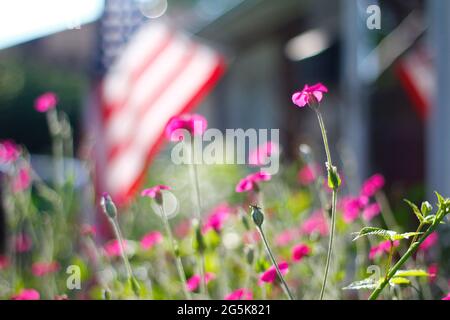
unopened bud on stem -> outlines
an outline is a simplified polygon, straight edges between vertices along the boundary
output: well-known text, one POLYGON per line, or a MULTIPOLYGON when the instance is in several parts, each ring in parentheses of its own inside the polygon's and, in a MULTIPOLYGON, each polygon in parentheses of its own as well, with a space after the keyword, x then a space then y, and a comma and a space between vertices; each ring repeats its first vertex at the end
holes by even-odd
POLYGON ((114 219, 117 215, 117 209, 109 194, 107 193, 103 193, 100 204, 104 212, 109 218, 114 219))

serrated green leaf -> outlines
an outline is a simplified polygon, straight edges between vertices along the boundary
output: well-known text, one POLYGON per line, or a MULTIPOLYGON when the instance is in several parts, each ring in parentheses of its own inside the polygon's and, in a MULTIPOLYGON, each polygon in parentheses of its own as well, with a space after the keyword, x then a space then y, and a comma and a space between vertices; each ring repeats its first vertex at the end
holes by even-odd
POLYGON ((389 280, 390 285, 407 285, 411 284, 411 281, 409 279, 401 277, 394 277, 389 280))
POLYGON ((426 277, 430 276, 429 273, 424 270, 420 269, 412 269, 410 270, 399 270, 395 273, 394 277, 426 277))
POLYGON ((391 240, 392 237, 397 234, 395 231, 387 230, 379 228, 373 227, 366 227, 355 233, 356 237, 352 240, 354 241, 362 237, 371 235, 375 235, 383 238, 386 240, 391 240))
POLYGON ((393 241, 405 239, 409 239, 411 237, 422 234, 422 232, 406 232, 408 233, 396 234, 391 236, 390 240, 393 241))
POLYGON ((372 290, 376 288, 378 284, 378 281, 377 281, 372 278, 366 278, 366 279, 358 281, 356 281, 347 286, 342 289, 345 290, 356 290, 367 289, 372 290))
POLYGON ((424 218, 421 212, 417 206, 418 205, 416 205, 410 201, 406 199, 403 200, 409 205, 420 222, 423 222, 424 220, 424 218))

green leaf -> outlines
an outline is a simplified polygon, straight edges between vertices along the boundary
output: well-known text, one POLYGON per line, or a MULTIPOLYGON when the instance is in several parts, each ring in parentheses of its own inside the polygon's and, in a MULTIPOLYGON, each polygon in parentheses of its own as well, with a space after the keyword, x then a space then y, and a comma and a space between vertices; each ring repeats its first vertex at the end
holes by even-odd
POLYGON ((400 234, 396 232, 391 230, 387 230, 379 228, 373 227, 366 227, 362 229, 357 233, 355 233, 356 237, 352 240, 354 241, 362 237, 366 236, 373 235, 381 237, 386 240, 394 241, 398 240, 407 239, 413 236, 418 235, 423 233, 419 232, 409 232, 400 234))
POLYGON ((435 193, 438 199, 438 204, 439 206, 445 203, 445 200, 442 195, 440 195, 436 190, 435 193))
POLYGON ((379 282, 372 278, 366 278, 366 279, 354 282, 349 285, 348 286, 343 288, 343 290, 356 290, 367 289, 372 290, 376 288, 379 282))
POLYGON ((428 215, 424 217, 424 222, 425 224, 429 224, 433 223, 434 220, 436 216, 433 214, 429 215, 428 215))
POLYGON ((420 269, 413 269, 411 270, 399 270, 395 273, 394 277, 426 277, 430 276, 429 273, 424 270, 420 269))
POLYGON ((406 199, 403 200, 412 208, 412 209, 414 213, 420 222, 423 222, 424 220, 424 218, 422 214, 417 206, 418 205, 416 205, 410 201, 406 199))
POLYGON ((396 285, 407 285, 411 284, 411 281, 409 279, 401 277, 392 277, 389 282, 391 286, 396 285))
POLYGON ((390 240, 392 241, 405 239, 409 239, 411 237, 422 234, 424 232, 406 232, 408 233, 396 234, 391 236, 390 240))
POLYGON ((387 240, 391 240, 392 236, 393 236, 397 234, 395 231, 387 230, 381 228, 373 227, 365 227, 358 232, 359 233, 353 233, 357 236, 352 240, 354 241, 362 237, 371 235, 375 235, 383 238, 387 240))

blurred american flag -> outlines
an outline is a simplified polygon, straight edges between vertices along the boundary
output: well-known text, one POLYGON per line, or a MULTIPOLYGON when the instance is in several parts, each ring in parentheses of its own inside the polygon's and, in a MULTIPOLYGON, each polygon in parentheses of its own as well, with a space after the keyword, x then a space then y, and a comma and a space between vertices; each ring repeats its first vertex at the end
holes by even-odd
POLYGON ((94 130, 97 142, 95 149, 97 164, 97 186, 100 191, 108 191, 118 203, 126 203, 136 192, 145 176, 149 163, 156 154, 164 140, 163 135, 165 126, 171 117, 189 111, 197 105, 201 98, 211 90, 224 71, 224 61, 220 54, 191 36, 179 31, 160 20, 152 20, 147 23, 133 0, 108 0, 106 4, 104 15, 100 24, 100 54, 98 58, 98 66, 106 72, 98 87, 98 104, 100 108, 94 130))

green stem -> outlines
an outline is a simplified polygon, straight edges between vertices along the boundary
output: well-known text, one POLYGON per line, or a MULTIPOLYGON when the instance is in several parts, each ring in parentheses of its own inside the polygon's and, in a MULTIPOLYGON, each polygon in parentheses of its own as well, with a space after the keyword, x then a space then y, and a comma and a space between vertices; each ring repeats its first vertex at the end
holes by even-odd
POLYGON ((161 204, 159 207, 164 224, 165 229, 170 242, 172 251, 174 255, 175 259, 176 266, 179 277, 182 284, 183 292, 187 300, 192 300, 192 298, 189 292, 186 287, 186 282, 187 284, 184 268, 181 259, 178 254, 177 245, 173 236, 171 230, 167 215, 166 214, 161 204))
POLYGON ((328 275, 331 262, 332 253, 333 247, 333 243, 335 230, 336 218, 337 194, 337 190, 334 189, 332 193, 332 197, 331 218, 331 231, 329 239, 328 248, 327 258, 326 263, 324 276, 320 295, 320 300, 323 300, 323 298, 327 282, 328 275))
POLYGON ((119 243, 120 250, 122 259, 124 263, 127 272, 128 278, 128 279, 132 280, 133 276, 132 270, 128 259, 126 256, 125 251, 125 247, 123 237, 121 233, 119 225, 116 218, 113 219, 110 219, 113 227, 116 238, 119 243))
POLYGON ((390 246, 389 253, 386 266, 386 273, 385 277, 386 279, 389 273, 390 267, 391 265, 394 252, 394 250, 395 250, 393 241, 390 241, 390 246))
POLYGON ((282 285, 283 290, 290 300, 294 300, 293 296, 286 282, 273 255, 267 240, 263 231, 261 227, 257 227, 258 230, 260 234, 266 249, 275 268, 282 285))
POLYGON ((326 130, 325 127, 323 119, 321 114, 320 111, 316 110, 315 110, 319 123, 320 128, 321 130, 324 146, 326 154, 327 160, 328 165, 332 166, 332 162, 329 147, 326 130))
POLYGON ((385 278, 372 293, 369 298, 369 300, 376 300, 382 291, 386 286, 390 280, 395 274, 411 256, 418 248, 423 241, 433 232, 434 232, 441 222, 445 215, 441 215, 439 212, 435 215, 440 218, 436 220, 419 239, 418 241, 411 244, 407 251, 400 259, 391 269, 385 278))
MULTIPOLYGON (((199 183, 197 168, 195 163, 194 152, 194 145, 191 141, 190 146, 190 161, 191 159, 190 167, 190 171, 191 179, 194 185, 194 189, 196 201, 196 210, 195 212, 197 221, 199 226, 202 227, 201 210, 201 201, 199 183)), ((202 294, 207 295, 207 289, 205 267, 205 262, 204 253, 200 252, 198 255, 198 260, 200 271, 200 277, 201 279, 200 284, 201 284, 200 288, 202 294)))

